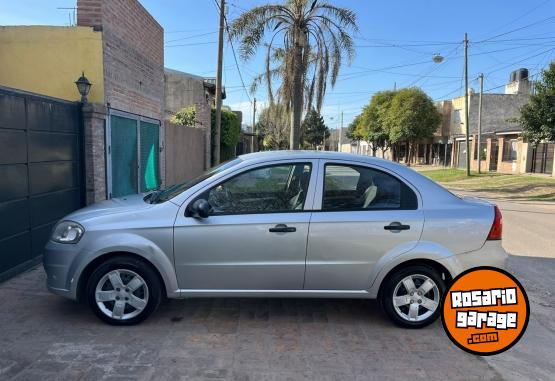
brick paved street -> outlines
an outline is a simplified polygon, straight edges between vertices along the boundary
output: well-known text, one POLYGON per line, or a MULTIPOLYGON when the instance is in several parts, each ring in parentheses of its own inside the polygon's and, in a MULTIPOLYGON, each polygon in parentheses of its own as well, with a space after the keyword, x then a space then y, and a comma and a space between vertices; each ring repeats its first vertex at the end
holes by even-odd
MULTIPOLYGON (((86 307, 50 294, 45 290, 43 269, 39 267, 0 285, 0 378, 20 380, 81 379, 87 380, 108 379, 173 379, 297 380, 394 379, 402 378, 421 379, 461 379, 490 380, 503 379, 503 357, 497 356, 498 363, 490 364, 489 359, 472 356, 456 348, 447 338, 438 322, 423 330, 406 330, 395 327, 383 316, 375 302, 360 300, 232 299, 199 299, 172 301, 163 304, 158 312, 141 325, 133 327, 113 327, 100 323, 86 307)), ((536 374, 526 371, 529 378, 552 377, 554 369, 540 357, 536 374)), ((545 343, 534 342, 534 350, 553 354, 553 342, 540 331, 545 343)), ((529 334, 513 350, 527 350, 529 334)), ((531 322, 529 330, 535 330, 538 323, 531 322)))

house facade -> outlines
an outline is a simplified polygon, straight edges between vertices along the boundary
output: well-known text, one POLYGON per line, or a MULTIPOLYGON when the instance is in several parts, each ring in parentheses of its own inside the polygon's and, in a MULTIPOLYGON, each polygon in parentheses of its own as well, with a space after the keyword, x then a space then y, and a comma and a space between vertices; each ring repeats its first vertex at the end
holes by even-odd
POLYGON ((0 27, 0 42, 2 46, 0 53, 0 86, 77 103, 80 97, 73 82, 83 73, 92 84, 87 103, 82 108, 84 139, 84 156, 86 179, 86 202, 90 203, 108 198, 154 189, 164 184, 164 155, 160 154, 163 146, 164 74, 163 29, 137 0, 110 1, 106 0, 77 0, 77 25, 72 27, 40 26, 18 26, 0 27))
POLYGON ((41 26, 0 26, 0 164, 0 221, 6 221, 0 230, 0 281, 36 263, 55 223, 70 212, 85 205, 112 197, 123 196, 157 188, 165 184, 164 80, 163 29, 137 0, 77 0, 77 25, 69 27, 41 26), (75 82, 83 74, 92 84, 87 102, 82 103, 75 82))

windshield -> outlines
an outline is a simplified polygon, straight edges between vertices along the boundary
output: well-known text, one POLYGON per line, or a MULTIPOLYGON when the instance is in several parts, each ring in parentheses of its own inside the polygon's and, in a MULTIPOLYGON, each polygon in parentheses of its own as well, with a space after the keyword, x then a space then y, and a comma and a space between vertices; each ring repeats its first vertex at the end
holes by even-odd
POLYGON ((221 172, 238 164, 243 160, 238 158, 222 163, 219 165, 208 170, 197 177, 188 181, 182 183, 176 184, 158 192, 154 193, 151 199, 151 203, 161 203, 171 199, 178 195, 184 191, 205 180, 216 174, 221 172))

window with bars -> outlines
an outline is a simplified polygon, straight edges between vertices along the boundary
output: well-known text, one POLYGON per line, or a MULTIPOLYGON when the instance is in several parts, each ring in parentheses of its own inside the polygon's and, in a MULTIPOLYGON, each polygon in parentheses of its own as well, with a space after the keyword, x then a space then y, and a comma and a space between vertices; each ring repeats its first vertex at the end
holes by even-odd
POLYGON ((503 146, 503 155, 502 160, 505 161, 513 161, 517 160, 518 143, 518 139, 512 139, 508 140, 505 140, 503 146))

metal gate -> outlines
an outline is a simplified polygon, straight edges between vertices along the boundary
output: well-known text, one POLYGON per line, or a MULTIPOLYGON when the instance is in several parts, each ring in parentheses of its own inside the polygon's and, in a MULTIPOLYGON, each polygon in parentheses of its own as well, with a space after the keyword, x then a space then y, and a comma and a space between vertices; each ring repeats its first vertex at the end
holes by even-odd
POLYGON ((553 170, 554 157, 555 149, 555 143, 539 143, 533 148, 532 153, 532 159, 531 172, 535 173, 539 173, 552 174, 553 170))
POLYGON ((82 165, 82 133, 79 104, 0 87, 0 282, 34 263, 38 259, 54 225, 61 217, 84 205, 84 185, 82 165))

